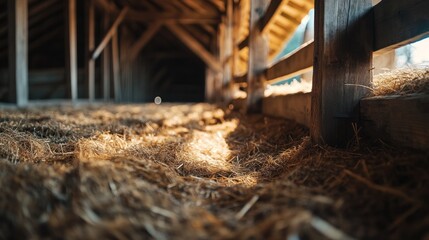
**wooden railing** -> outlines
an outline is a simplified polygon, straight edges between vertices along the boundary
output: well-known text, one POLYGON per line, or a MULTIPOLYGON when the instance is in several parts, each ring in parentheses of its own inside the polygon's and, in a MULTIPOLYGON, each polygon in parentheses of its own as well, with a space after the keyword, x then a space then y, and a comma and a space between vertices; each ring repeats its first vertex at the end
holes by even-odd
MULTIPOLYGON (((282 79, 287 79, 313 69, 314 73, 313 91, 311 95, 311 120, 309 125, 312 137, 317 142, 324 142, 338 146, 347 144, 353 134, 351 126, 359 121, 359 111, 355 111, 361 99, 367 94, 368 90, 359 86, 369 86, 372 78, 372 54, 381 54, 429 36, 429 1, 425 0, 386 0, 381 2, 373 7, 370 1, 351 1, 349 7, 354 9, 353 14, 342 10, 345 6, 342 0, 322 0, 316 2, 315 8, 316 16, 315 41, 306 43, 274 64, 268 66, 262 71, 256 71, 250 59, 248 72, 243 75, 234 77, 234 83, 246 83, 250 85, 264 86, 265 85, 256 83, 262 79, 267 83, 272 83, 282 79), (341 1, 341 9, 337 3, 341 1)), ((251 24, 249 36, 237 45, 238 50, 249 46, 249 57, 253 51, 264 47, 260 42, 248 40, 254 38, 251 24)), ((265 26, 279 5, 279 1, 272 1, 265 14, 259 20, 260 28, 265 26)), ((264 95, 254 93, 264 91, 252 89, 248 89, 248 98, 255 98, 264 99, 264 95)), ((255 108, 248 105, 262 101, 247 99, 245 108, 255 108)), ((251 12, 253 8, 252 4, 259 0, 251 0, 251 12)))

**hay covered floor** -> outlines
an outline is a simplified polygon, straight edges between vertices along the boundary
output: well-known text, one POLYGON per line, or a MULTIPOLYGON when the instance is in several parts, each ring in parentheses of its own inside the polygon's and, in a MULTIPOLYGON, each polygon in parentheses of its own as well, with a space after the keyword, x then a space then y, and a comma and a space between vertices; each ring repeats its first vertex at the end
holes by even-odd
POLYGON ((429 163, 427 154, 397 149, 383 143, 370 145, 358 139, 347 151, 311 144, 306 129, 292 122, 255 115, 248 117, 204 104, 190 105, 109 105, 88 107, 36 108, 28 110, 1 110, 0 119, 0 239, 54 239, 64 238, 69 239, 251 239, 387 239, 421 239, 429 237, 429 163))

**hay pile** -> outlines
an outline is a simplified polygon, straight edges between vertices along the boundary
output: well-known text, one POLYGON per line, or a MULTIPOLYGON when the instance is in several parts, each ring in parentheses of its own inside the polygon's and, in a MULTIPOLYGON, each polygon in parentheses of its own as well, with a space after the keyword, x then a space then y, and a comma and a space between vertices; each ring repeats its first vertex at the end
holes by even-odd
POLYGON ((429 237, 429 162, 426 154, 395 149, 388 146, 380 147, 360 145, 348 150, 336 150, 328 147, 312 145, 307 136, 307 130, 289 121, 258 116, 244 117, 236 113, 225 112, 210 105, 199 104, 195 105, 144 105, 87 107, 83 108, 48 108, 23 111, 3 110, 0 117, 0 239, 45 238, 92 239, 139 239, 143 238, 164 239, 176 238, 183 239, 304 239, 403 238, 416 239, 429 237))
POLYGON ((377 96, 390 95, 398 95, 411 94, 422 93, 429 94, 429 67, 415 67, 411 68, 406 68, 398 69, 382 73, 378 75, 374 76, 372 90, 373 95, 377 96))

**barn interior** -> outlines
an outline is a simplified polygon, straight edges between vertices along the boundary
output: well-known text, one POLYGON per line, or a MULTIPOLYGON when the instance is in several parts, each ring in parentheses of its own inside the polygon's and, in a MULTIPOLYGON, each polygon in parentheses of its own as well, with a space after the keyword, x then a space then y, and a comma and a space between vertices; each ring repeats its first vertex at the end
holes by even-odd
POLYGON ((429 127, 429 64, 394 70, 399 54, 397 49, 425 38, 429 35, 428 0, 319 0, 0 0, 0 195, 0 239, 26 238, 113 239, 423 239, 429 238, 429 127))

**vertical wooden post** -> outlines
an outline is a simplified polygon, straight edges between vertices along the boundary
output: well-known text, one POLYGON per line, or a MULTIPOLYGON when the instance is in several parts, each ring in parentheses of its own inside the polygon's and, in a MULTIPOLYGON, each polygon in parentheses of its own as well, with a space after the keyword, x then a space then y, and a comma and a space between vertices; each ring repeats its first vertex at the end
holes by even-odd
POLYGON ((77 66, 77 46, 76 13, 76 0, 69 0, 65 3, 66 5, 66 80, 69 87, 68 88, 69 91, 68 94, 72 101, 76 101, 78 97, 78 82, 77 75, 78 71, 77 66))
POLYGON ((258 113, 262 111, 262 99, 264 95, 265 86, 264 71, 267 65, 268 49, 268 44, 259 27, 259 21, 264 15, 266 9, 269 2, 265 0, 251 0, 250 13, 249 46, 248 78, 247 80, 248 86, 247 92, 246 111, 249 113, 258 113))
POLYGON ((312 100, 312 116, 311 137, 316 142, 323 142, 335 146, 343 147, 347 145, 353 136, 352 124, 357 122, 359 115, 358 107, 359 101, 368 91, 364 86, 368 86, 371 80, 372 42, 372 23, 370 10, 372 6, 371 0, 317 0, 315 4, 315 55, 312 100))
POLYGON ((210 102, 211 104, 214 100, 215 94, 215 74, 211 68, 207 67, 206 70, 205 90, 205 96, 206 102, 210 102))
MULTIPOLYGON (((218 53, 218 58, 220 63, 223 63, 225 59, 225 40, 224 42, 225 36, 225 23, 223 19, 222 21, 218 27, 217 46, 216 52, 218 53)), ((213 74, 215 74, 215 82, 214 86, 215 91, 214 100, 217 104, 218 103, 222 102, 223 86, 224 77, 223 64, 222 64, 221 64, 222 68, 222 70, 213 74)))
POLYGON ((9 101, 15 103, 20 107, 27 105, 28 101, 28 0, 9 0, 8 5, 9 9, 8 14, 9 18, 8 21, 9 25, 8 29, 9 33, 9 101))
POLYGON ((122 97, 121 92, 122 94, 120 79, 120 68, 119 51, 118 30, 118 28, 112 38, 112 57, 113 73, 114 93, 115 101, 119 103, 122 99, 122 97))
POLYGON ((233 43, 234 45, 233 38, 233 0, 226 0, 226 11, 224 35, 222 40, 223 42, 223 59, 222 57, 223 74, 222 89, 223 101, 228 104, 232 98, 232 84, 233 74, 232 68, 233 56, 233 43))
POLYGON ((239 46, 238 48, 239 42, 239 33, 241 21, 240 8, 240 2, 238 1, 234 1, 233 6, 233 37, 232 35, 233 41, 233 52, 232 59, 233 57, 232 64, 232 80, 236 76, 239 71, 238 67, 239 57, 239 46))
MULTIPOLYGON (((110 76, 111 70, 110 59, 111 61, 110 53, 110 49, 108 45, 107 45, 105 49, 103 50, 102 59, 102 68, 103 88, 103 97, 105 101, 109 101, 110 99, 110 76)), ((103 28, 105 32, 109 30, 110 26, 110 15, 106 12, 103 19, 103 28)))
POLYGON ((92 53, 95 47, 95 11, 94 0, 85 0, 86 6, 85 31, 86 29, 85 36, 86 43, 85 52, 85 75, 87 83, 88 89, 88 95, 89 101, 95 100, 95 60, 92 59, 92 53))

